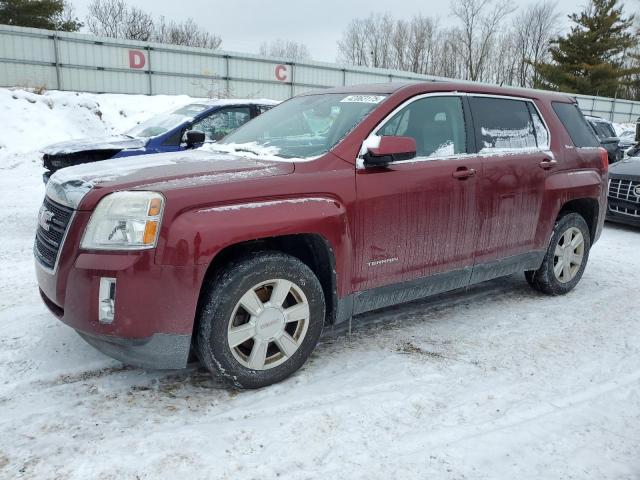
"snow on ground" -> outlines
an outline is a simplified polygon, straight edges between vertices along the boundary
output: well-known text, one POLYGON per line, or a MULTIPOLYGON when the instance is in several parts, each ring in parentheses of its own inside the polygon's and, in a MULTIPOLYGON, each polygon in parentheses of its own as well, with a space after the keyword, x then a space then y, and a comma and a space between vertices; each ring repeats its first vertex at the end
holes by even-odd
MULTIPOLYGON (((304 368, 290 380, 260 391, 227 391, 197 366, 180 372, 153 372, 125 367, 89 347, 70 329, 53 318, 38 298, 31 253, 36 214, 43 195, 37 152, 10 153, 0 150, 0 439, 0 478, 115 479, 187 478, 191 479, 418 478, 467 479, 640 479, 640 314, 637 289, 640 281, 640 230, 610 225, 594 248, 584 279, 574 292, 559 298, 544 297, 531 291, 519 275, 459 292, 370 314, 355 324, 351 337, 342 331, 325 338, 304 368)), ((36 129, 42 145, 49 127, 36 129)), ((144 99, 122 97, 125 106, 144 99)), ((61 140, 62 126, 50 141, 61 140)), ((24 118, 16 117, 16 125, 28 125, 24 118)), ((103 107, 102 97, 92 96, 103 107)))

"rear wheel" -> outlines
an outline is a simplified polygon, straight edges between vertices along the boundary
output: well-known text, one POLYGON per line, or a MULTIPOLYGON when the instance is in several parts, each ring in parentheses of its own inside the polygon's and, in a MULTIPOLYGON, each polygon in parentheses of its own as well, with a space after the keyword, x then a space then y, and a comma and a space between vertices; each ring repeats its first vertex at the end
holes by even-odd
POLYGON ((205 294, 200 311, 197 350, 199 358, 208 369, 224 378, 229 383, 242 388, 259 388, 280 381, 289 376, 302 366, 317 344, 324 323, 325 307, 323 292, 319 281, 309 267, 294 257, 277 252, 264 252, 250 255, 228 265, 214 280, 205 294))
POLYGON ((590 234, 589 229, 583 217, 575 213, 570 213, 558 219, 555 225, 549 246, 541 266, 538 270, 525 272, 525 276, 529 284, 535 289, 543 293, 551 295, 561 295, 569 292, 579 283, 587 263, 590 249, 590 234))

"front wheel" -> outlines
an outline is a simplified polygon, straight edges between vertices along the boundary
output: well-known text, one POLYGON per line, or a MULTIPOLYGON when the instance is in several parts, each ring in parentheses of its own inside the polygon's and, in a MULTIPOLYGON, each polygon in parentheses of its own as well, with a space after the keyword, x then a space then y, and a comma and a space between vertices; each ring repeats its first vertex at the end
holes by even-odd
POLYGON ((568 293, 578 284, 584 272, 588 259, 591 244, 589 229, 583 217, 576 213, 570 213, 560 218, 555 224, 550 243, 542 264, 539 270, 524 272, 528 283, 536 290, 549 295, 560 295, 568 293))
POLYGON ((323 291, 319 281, 309 267, 295 257, 277 252, 263 252, 253 254, 231 263, 216 276, 206 292, 200 310, 196 350, 201 361, 209 370, 219 375, 229 383, 239 388, 260 388, 285 379, 302 366, 315 347, 322 331, 325 314, 325 305, 323 291))

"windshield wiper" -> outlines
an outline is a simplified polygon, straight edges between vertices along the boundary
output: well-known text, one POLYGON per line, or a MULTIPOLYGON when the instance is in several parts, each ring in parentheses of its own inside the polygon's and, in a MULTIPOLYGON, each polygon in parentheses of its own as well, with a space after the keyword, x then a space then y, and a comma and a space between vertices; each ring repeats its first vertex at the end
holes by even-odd
POLYGON ((234 152, 245 152, 253 154, 257 156, 258 156, 262 155, 258 152, 257 151, 246 148, 233 148, 234 152))

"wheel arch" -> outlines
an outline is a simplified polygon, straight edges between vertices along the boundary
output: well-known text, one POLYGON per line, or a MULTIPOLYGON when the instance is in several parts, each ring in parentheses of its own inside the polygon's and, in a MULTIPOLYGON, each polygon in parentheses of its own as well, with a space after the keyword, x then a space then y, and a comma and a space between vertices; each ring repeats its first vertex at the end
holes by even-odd
POLYGON ((594 198, 579 198, 570 200, 563 204, 557 216, 557 219, 570 213, 576 213, 582 216, 586 222, 589 229, 591 243, 594 243, 597 230, 599 215, 599 208, 600 208, 598 200, 594 198))
MULTIPOLYGON (((229 245, 216 254, 208 266, 200 288, 198 304, 198 312, 200 312, 201 302, 207 289, 213 285, 217 276, 231 261, 251 253, 265 251, 275 251, 290 255, 298 259, 308 266, 318 278, 322 287, 325 299, 326 311, 325 323, 334 324, 338 313, 338 284, 335 252, 330 242, 322 235, 315 233, 300 233, 268 237, 240 242, 229 245)), ((194 323, 194 332, 198 331, 198 313, 194 323)))

